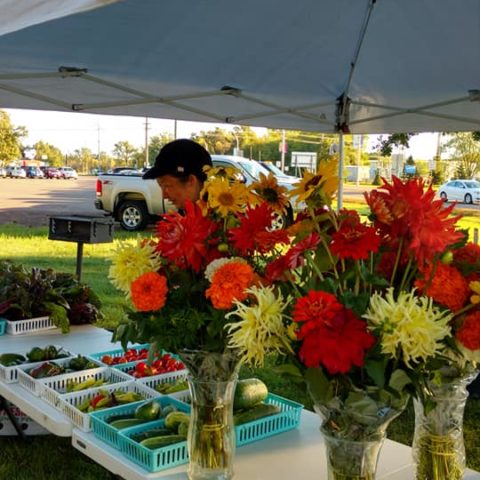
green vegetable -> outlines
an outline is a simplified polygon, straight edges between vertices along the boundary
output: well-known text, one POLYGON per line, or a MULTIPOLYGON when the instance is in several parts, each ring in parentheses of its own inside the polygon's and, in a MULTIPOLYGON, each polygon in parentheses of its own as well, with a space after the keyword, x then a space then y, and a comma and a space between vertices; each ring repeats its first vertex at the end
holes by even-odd
POLYGON ((18 365, 25 362, 26 358, 22 355, 14 353, 5 353, 0 355, 0 364, 7 367, 10 366, 18 365))
POLYGON ((234 399, 234 411, 253 407, 256 405, 265 401, 268 395, 268 389, 264 382, 256 378, 251 378, 247 379, 239 380, 236 387, 234 399))
POLYGON ((76 371, 80 371, 85 369, 89 361, 87 358, 81 355, 79 355, 68 362, 70 363, 68 364, 69 368, 76 371))
POLYGON ((49 360, 57 358, 58 352, 57 348, 54 345, 50 345, 44 348, 44 358, 47 360, 49 360))
POLYGON ((44 349, 39 347, 34 347, 26 354, 29 361, 33 362, 42 361, 46 359, 44 349))
POLYGON ((234 414, 234 425, 240 425, 260 419, 269 416, 279 413, 282 410, 277 405, 261 403, 251 408, 241 411, 234 414))
POLYGON ((170 404, 162 408, 160 413, 159 418, 163 418, 167 416, 169 413, 177 411, 177 409, 174 405, 170 404))
POLYGON ((159 429, 154 429, 132 435, 131 438, 135 441, 139 443, 143 440, 150 438, 162 436, 171 435, 171 433, 168 429, 164 428, 157 428, 159 429))
POLYGON ((180 442, 185 441, 185 437, 181 435, 161 435, 163 436, 152 437, 141 441, 140 444, 147 448, 152 449, 156 449, 160 448, 176 443, 180 442))
POLYGON ((161 410, 161 406, 159 402, 155 401, 149 401, 141 405, 136 408, 134 415, 135 418, 144 420, 149 421, 155 420, 159 417, 161 410))
POLYGON ((177 432, 179 424, 183 422, 188 424, 190 418, 189 414, 184 412, 176 411, 168 414, 165 418, 165 427, 173 432, 177 432))
POLYGON ((39 366, 30 370, 28 374, 34 378, 40 379, 41 378, 45 378, 58 375, 64 373, 65 369, 58 365, 53 362, 45 362, 39 366))
POLYGON ((109 423, 112 427, 119 430, 139 425, 140 424, 144 423, 148 420, 145 420, 137 418, 128 418, 124 419, 121 419, 115 420, 109 423))

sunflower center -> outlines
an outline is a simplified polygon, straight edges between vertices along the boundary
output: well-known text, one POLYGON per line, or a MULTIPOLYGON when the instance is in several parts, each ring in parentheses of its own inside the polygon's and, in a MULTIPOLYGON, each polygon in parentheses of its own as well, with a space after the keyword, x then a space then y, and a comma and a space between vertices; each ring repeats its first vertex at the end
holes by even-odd
POLYGON ((232 206, 234 203, 234 199, 233 195, 227 192, 222 192, 218 197, 218 203, 224 206, 232 206))
POLYGON ((279 198, 277 190, 276 190, 273 188, 267 188, 262 191, 263 196, 267 202, 272 203, 276 202, 278 199, 279 198))
POLYGON ((324 177, 321 175, 316 175, 310 179, 305 185, 305 190, 312 186, 314 187, 318 185, 322 179, 324 177))

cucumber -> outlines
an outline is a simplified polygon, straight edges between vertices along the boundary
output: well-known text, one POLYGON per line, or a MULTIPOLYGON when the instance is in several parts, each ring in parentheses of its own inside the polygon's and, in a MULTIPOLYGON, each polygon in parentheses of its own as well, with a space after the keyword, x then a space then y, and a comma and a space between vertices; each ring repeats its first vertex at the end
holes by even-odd
POLYGON ((168 414, 165 418, 165 427, 173 432, 178 432, 178 427, 180 423, 188 423, 190 419, 190 415, 184 412, 175 411, 168 414))
POLYGON ((132 435, 131 434, 131 439, 139 443, 144 440, 149 438, 162 436, 171 435, 171 431, 165 428, 157 428, 155 429, 154 429, 139 433, 132 435))
POLYGON ((281 412, 281 408, 273 404, 269 404, 261 403, 249 409, 244 410, 238 412, 234 414, 234 422, 235 426, 240 425, 257 420, 269 416, 276 414, 281 412))
POLYGON ((268 389, 264 382, 256 378, 251 378, 247 379, 239 380, 236 387, 234 398, 234 411, 238 410, 251 408, 265 401, 268 395, 268 389))
POLYGON ((140 442, 141 445, 147 448, 152 449, 156 449, 160 448, 176 443, 180 442, 185 441, 185 437, 181 435, 177 435, 173 434, 174 435, 165 435, 154 437, 148 438, 140 442))
POLYGON ((114 421, 110 423, 110 426, 114 428, 119 430, 139 425, 146 422, 146 420, 135 418, 126 418, 128 419, 124 419, 114 420, 114 421))

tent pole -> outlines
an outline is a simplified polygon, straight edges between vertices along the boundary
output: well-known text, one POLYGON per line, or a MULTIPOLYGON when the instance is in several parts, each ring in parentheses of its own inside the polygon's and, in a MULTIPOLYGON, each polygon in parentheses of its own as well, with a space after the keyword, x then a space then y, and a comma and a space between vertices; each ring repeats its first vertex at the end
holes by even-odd
POLYGON ((343 132, 339 131, 339 153, 338 176, 338 183, 337 206, 337 212, 342 208, 343 204, 343 177, 344 155, 344 141, 343 132))

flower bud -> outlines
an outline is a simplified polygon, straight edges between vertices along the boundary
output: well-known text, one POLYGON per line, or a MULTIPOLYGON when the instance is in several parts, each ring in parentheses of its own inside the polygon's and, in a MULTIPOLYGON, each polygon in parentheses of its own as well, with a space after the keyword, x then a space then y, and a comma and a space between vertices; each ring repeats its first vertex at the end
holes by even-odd
POLYGON ((227 253, 229 251, 229 247, 227 243, 223 242, 217 246, 218 251, 222 253, 227 253))
POLYGON ((453 260, 453 255, 452 251, 447 251, 442 255, 441 259, 441 262, 444 264, 451 264, 453 260))

